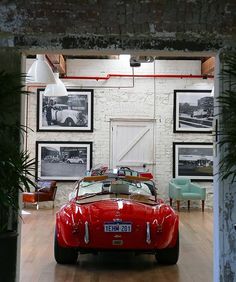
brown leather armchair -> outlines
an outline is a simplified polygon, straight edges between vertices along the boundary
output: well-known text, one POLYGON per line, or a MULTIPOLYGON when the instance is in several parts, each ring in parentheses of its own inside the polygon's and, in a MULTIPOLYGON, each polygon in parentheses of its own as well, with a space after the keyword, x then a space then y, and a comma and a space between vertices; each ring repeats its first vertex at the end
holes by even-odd
POLYGON ((37 184, 36 188, 34 192, 23 192, 23 203, 29 203, 36 204, 38 210, 39 206, 39 202, 48 201, 52 201, 53 203, 53 209, 54 207, 54 202, 56 194, 57 188, 56 181, 38 181, 37 184))

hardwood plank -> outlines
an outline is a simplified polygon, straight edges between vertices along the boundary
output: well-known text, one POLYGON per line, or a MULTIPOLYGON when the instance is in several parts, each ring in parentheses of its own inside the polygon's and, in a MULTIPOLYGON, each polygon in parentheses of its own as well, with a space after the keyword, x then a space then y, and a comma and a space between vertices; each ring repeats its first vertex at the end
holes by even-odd
POLYGON ((214 75, 215 63, 215 57, 212 57, 206 60, 206 61, 202 63, 202 65, 201 70, 203 76, 205 74, 210 75, 214 75))
POLYGON ((133 254, 119 253, 93 255, 89 254, 80 256, 77 264, 72 266, 64 265, 58 265, 55 261, 53 255, 54 227, 56 210, 41 209, 37 211, 33 209, 26 209, 31 214, 23 215, 22 233, 21 264, 20 282, 72 282, 76 281, 85 282, 143 282, 147 281, 176 282, 209 282, 213 280, 213 246, 212 242, 213 234, 213 217, 212 212, 207 210, 203 213, 199 210, 181 211, 178 213, 180 218, 180 256, 178 264, 173 266, 163 266, 156 263, 154 256, 150 255, 144 255, 134 256, 133 254))

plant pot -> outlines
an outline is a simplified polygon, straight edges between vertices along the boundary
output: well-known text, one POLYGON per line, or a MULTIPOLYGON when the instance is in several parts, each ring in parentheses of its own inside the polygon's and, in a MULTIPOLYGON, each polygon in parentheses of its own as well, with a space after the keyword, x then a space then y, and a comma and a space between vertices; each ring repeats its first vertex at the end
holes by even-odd
POLYGON ((1 249, 0 256, 0 278, 1 282, 15 282, 16 274, 17 251, 17 238, 18 234, 14 231, 15 232, 8 232, 1 234, 0 235, 0 251, 1 249))

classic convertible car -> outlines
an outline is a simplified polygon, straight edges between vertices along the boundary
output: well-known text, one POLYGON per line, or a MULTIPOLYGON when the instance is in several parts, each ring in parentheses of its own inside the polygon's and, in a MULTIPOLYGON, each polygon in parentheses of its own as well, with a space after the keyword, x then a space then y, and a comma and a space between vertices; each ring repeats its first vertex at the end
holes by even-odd
POLYGON ((81 111, 69 109, 68 105, 62 104, 56 104, 53 106, 52 113, 52 121, 55 125, 56 124, 64 126, 77 126, 82 127, 87 126, 87 121, 86 117, 81 111))
POLYGON ((83 164, 84 162, 82 158, 78 157, 72 157, 70 158, 69 158, 65 161, 68 163, 75 164, 73 163, 79 164, 83 164))
POLYGON ((163 202, 163 200, 157 198, 157 192, 153 181, 146 177, 129 175, 117 172, 119 173, 107 173, 106 175, 92 176, 87 176, 77 182, 74 193, 68 204, 64 205, 57 213, 56 220, 54 252, 55 260, 61 264, 67 264, 76 263, 79 254, 88 253, 95 253, 107 251, 128 251, 138 253, 147 253, 154 254, 158 262, 164 264, 177 264, 179 253, 179 234, 178 227, 179 223, 178 216, 171 207, 163 202))
POLYGON ((70 126, 75 126, 78 120, 78 113, 80 113, 76 110, 74 110, 68 109, 68 105, 60 104, 55 104, 52 110, 52 121, 54 124, 70 126))

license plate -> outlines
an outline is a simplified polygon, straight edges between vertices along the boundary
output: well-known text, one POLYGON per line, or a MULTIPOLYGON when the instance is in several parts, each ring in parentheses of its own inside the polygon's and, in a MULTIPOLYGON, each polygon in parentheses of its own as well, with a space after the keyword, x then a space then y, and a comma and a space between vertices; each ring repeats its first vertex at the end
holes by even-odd
POLYGON ((131 223, 105 223, 104 226, 104 232, 130 232, 132 231, 132 227, 131 223))

